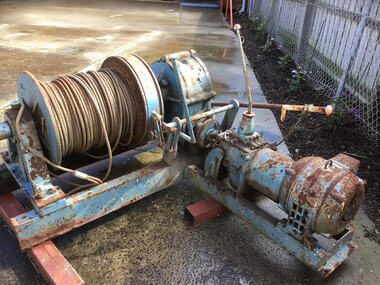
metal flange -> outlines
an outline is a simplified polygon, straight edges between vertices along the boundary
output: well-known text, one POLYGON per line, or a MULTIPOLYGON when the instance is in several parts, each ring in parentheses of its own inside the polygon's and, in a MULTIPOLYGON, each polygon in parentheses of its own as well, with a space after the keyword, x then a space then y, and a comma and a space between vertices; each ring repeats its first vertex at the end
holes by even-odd
MULTIPOLYGON (((107 68, 119 74, 128 87, 135 102, 137 117, 132 140, 130 145, 131 147, 139 145, 146 139, 149 129, 153 129, 153 123, 152 112, 154 111, 162 116, 164 112, 163 101, 160 88, 156 79, 148 64, 142 59, 136 55, 128 55, 124 57, 109 57, 102 63, 102 68, 107 68)), ((48 151, 48 156, 51 161, 56 164, 61 164, 62 158, 61 148, 58 133, 58 123, 53 119, 54 107, 39 82, 31 73, 26 71, 20 74, 17 83, 17 91, 19 101, 24 103, 32 112, 34 121, 36 125, 40 139, 48 151)))
POLYGON ((131 146, 136 146, 142 143, 146 137, 149 129, 153 129, 153 120, 152 113, 154 110, 157 114, 164 115, 164 106, 160 88, 158 84, 157 80, 149 66, 145 61, 138 56, 133 54, 122 57, 116 56, 108 57, 102 64, 101 68, 107 68, 119 74, 128 86, 135 101, 137 118, 137 123, 134 129, 134 134, 132 139, 131 146))

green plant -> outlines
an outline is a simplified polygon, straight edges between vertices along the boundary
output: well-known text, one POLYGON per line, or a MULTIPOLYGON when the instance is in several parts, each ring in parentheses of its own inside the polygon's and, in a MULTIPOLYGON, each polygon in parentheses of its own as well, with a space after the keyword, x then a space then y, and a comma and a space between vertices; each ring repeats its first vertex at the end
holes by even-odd
POLYGON ((335 131, 335 130, 344 126, 344 116, 350 115, 354 115, 353 116, 355 120, 359 120, 360 118, 359 112, 360 112, 359 108, 351 107, 346 103, 348 96, 343 90, 340 94, 334 96, 330 103, 333 107, 333 113, 329 116, 325 117, 325 119, 327 123, 329 129, 335 131))
POLYGON ((298 90, 299 86, 303 79, 306 73, 306 71, 301 68, 303 67, 299 66, 298 65, 297 69, 292 70, 292 78, 288 78, 285 80, 287 80, 289 84, 288 91, 291 92, 298 90))
POLYGON ((268 23, 268 19, 266 17, 262 18, 258 16, 253 16, 249 18, 253 27, 253 28, 257 34, 261 37, 264 37, 266 33, 266 27, 268 23))
POLYGON ((278 61, 277 62, 279 66, 279 67, 282 71, 286 71, 285 70, 287 67, 290 61, 290 60, 287 55, 283 56, 280 56, 278 61))
POLYGON ((268 35, 266 42, 264 42, 266 43, 258 48, 261 48, 262 49, 264 53, 269 53, 274 50, 274 39, 269 37, 268 35))
POLYGON ((252 25, 255 30, 256 30, 256 29, 260 22, 260 20, 259 16, 253 16, 248 19, 250 20, 252 25))
POLYGON ((265 17, 264 19, 260 21, 259 25, 257 26, 256 30, 259 35, 259 36, 263 37, 264 36, 266 32, 267 20, 265 17))

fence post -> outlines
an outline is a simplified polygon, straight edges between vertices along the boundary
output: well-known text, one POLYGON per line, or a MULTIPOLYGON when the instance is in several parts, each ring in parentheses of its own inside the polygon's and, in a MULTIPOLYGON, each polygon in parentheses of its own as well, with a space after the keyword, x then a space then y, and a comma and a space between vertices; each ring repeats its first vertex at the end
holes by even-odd
POLYGON ((251 17, 252 13, 253 6, 254 4, 253 5, 254 0, 249 0, 248 5, 248 17, 251 17))
POLYGON ((275 35, 274 35, 276 39, 278 30, 279 25, 279 21, 281 14, 281 12, 283 4, 283 0, 280 0, 280 2, 278 8, 276 19, 275 35))
POLYGON ((254 1, 254 5, 253 7, 255 12, 259 15, 261 15, 260 10, 262 9, 260 9, 262 4, 262 0, 256 0, 254 1))
POLYGON ((350 52, 349 56, 344 63, 343 68, 343 72, 339 81, 338 89, 337 90, 335 96, 336 98, 339 97, 343 89, 347 74, 353 59, 355 57, 362 37, 363 31, 366 25, 366 20, 369 15, 370 9, 372 5, 373 0, 366 0, 363 7, 361 20, 356 30, 355 35, 350 52))
MULTIPOLYGON (((297 62, 300 66, 303 62, 302 50, 306 48, 312 33, 312 28, 313 28, 316 11, 316 7, 315 6, 316 0, 307 0, 305 4, 306 5, 304 14, 302 27, 299 34, 299 39, 297 47, 297 62)), ((305 54, 308 52, 306 49, 305 54)))

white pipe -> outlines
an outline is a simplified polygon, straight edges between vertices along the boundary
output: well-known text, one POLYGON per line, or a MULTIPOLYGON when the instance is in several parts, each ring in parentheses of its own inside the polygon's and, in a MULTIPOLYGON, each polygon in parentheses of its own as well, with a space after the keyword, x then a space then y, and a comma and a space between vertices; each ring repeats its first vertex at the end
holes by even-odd
POLYGON ((243 13, 245 11, 246 1, 247 0, 243 0, 242 8, 238 11, 239 14, 243 13))

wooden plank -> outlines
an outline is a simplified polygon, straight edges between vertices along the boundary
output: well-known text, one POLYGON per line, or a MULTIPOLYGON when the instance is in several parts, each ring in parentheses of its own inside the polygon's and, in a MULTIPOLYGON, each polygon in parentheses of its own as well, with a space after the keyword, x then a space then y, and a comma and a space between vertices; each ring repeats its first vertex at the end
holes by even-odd
MULTIPOLYGON (((75 270, 51 241, 47 241, 27 251, 27 252, 35 266, 48 282, 49 284, 56 285, 75 285, 84 284, 84 282, 75 270)), ((8 193, 0 195, 0 213, 11 230, 14 231, 10 220, 14 217, 21 215, 26 212, 26 211, 20 202, 14 197, 12 193, 8 193)))

